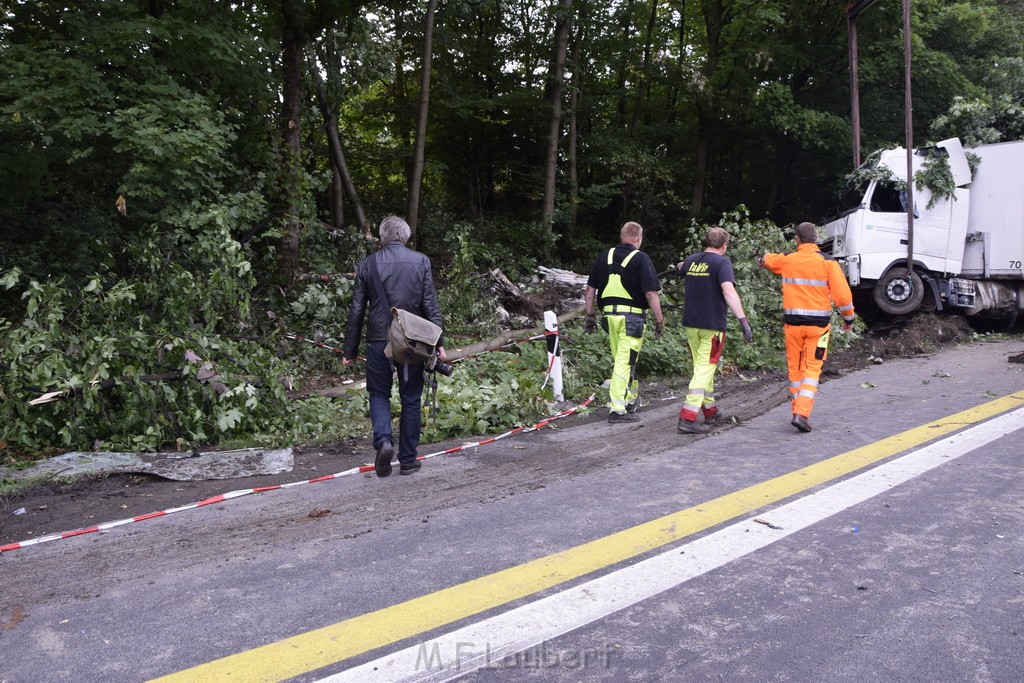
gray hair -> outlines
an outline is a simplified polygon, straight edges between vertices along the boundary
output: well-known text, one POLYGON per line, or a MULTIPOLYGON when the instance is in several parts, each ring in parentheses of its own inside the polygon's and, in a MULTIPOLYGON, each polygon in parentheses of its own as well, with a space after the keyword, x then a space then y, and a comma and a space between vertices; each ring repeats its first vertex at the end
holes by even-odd
POLYGON ((411 228, 405 220, 397 216, 392 215, 385 218, 381 221, 379 229, 380 239, 382 244, 398 243, 403 245, 407 243, 411 236, 411 228))

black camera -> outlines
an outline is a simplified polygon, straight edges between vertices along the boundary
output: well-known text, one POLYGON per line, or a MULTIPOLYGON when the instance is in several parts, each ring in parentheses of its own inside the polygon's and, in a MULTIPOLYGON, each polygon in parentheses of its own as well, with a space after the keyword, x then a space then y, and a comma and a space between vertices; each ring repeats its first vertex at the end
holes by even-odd
POLYGON ((455 367, 451 364, 445 363, 435 356, 427 363, 426 371, 430 372, 437 372, 449 378, 452 374, 455 367))

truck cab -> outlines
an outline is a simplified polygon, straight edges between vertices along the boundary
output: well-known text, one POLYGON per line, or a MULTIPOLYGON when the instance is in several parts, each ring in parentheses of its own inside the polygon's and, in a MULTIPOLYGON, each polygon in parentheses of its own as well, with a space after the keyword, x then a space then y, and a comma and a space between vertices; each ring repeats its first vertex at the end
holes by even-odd
POLYGON ((1020 309, 1020 286, 1024 273, 1020 263, 1024 222, 1024 142, 992 145, 966 151, 956 137, 913 152, 913 175, 947 166, 952 186, 938 196, 915 181, 913 189, 914 208, 912 270, 907 270, 909 233, 908 228, 907 155, 903 147, 877 152, 855 173, 839 201, 835 218, 824 225, 823 249, 839 261, 852 288, 864 298, 868 295, 882 311, 899 316, 913 311, 960 307, 970 314, 996 309, 999 314, 1013 314, 1020 309), (967 153, 973 151, 980 160, 977 174, 973 179, 967 153), (995 248, 1006 251, 1006 263, 996 262, 995 248))

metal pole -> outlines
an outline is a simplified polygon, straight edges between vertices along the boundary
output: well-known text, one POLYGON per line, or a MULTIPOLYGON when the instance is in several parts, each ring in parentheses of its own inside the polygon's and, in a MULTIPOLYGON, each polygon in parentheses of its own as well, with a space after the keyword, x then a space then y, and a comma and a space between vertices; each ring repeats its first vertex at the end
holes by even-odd
POLYGON ((860 167, 861 161, 860 139, 861 135, 860 126, 859 88, 858 64, 859 60, 857 36, 856 15, 848 15, 848 34, 851 102, 852 136, 854 170, 860 167))
POLYGON ((907 166, 907 194, 908 198, 907 217, 908 232, 907 253, 907 270, 908 282, 912 284, 914 245, 914 197, 913 164, 913 142, 911 80, 911 0, 903 0, 903 22, 905 61, 905 119, 907 166))
POLYGON ((845 11, 848 19, 849 64, 850 72, 851 102, 851 111, 854 169, 858 168, 861 163, 861 134, 859 96, 859 55, 856 19, 860 14, 874 4, 877 0, 851 0, 845 11))

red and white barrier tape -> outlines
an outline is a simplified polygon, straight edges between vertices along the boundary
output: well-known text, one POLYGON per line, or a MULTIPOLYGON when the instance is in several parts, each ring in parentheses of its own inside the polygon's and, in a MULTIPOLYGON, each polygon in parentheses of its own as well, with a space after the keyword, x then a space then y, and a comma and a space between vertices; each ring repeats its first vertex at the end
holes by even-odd
MULTIPOLYGON (((0 546, 0 553, 11 551, 47 542, 108 530, 112 528, 223 502, 251 494, 283 489, 335 479, 345 476, 366 473, 374 471, 374 464, 368 464, 340 472, 312 479, 281 484, 233 491, 215 496, 190 504, 138 516, 104 523, 72 531, 61 532, 23 541, 0 546)), ((418 461, 471 449, 488 444, 516 434, 523 434, 544 428, 552 422, 576 413, 585 408, 594 400, 595 396, 591 395, 585 402, 574 408, 562 411, 535 424, 531 427, 519 427, 497 436, 476 442, 468 443, 449 449, 417 457, 418 461)))

